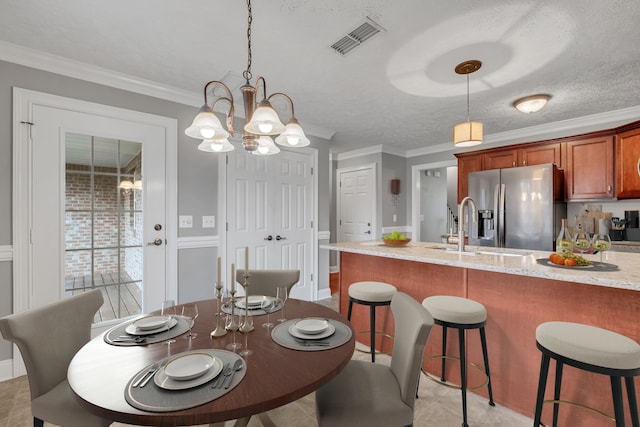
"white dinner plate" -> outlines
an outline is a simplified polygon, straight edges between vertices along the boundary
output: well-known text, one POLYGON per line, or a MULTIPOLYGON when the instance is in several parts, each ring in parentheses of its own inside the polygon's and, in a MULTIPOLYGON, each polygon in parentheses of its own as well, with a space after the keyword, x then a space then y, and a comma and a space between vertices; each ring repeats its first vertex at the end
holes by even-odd
POLYGON ((300 331, 296 328, 295 324, 291 324, 289 328, 289 334, 295 337, 306 340, 318 340, 326 338, 334 334, 336 329, 333 324, 329 323, 328 327, 325 331, 318 334, 306 334, 300 331))
POLYGON ((300 332, 310 335, 314 335, 319 334, 327 330, 330 324, 328 320, 324 318, 312 317, 301 319, 294 323, 296 329, 300 332))
POLYGON ((164 367, 159 369, 154 376, 154 383, 161 388, 171 390, 182 390, 195 387, 204 384, 218 376, 222 370, 223 365, 219 358, 214 358, 214 362, 211 368, 202 375, 194 379, 178 381, 170 378, 166 375, 164 367))
MULTIPOLYGON (((248 297, 248 305, 249 309, 260 309, 263 299, 266 298, 271 300, 274 298, 267 296, 253 295, 248 297)), ((235 301, 235 305, 240 308, 245 309, 246 305, 245 297, 241 297, 235 301)))
POLYGON ((172 328, 178 323, 177 318, 171 317, 169 321, 165 324, 158 328, 145 330, 142 330, 136 327, 135 322, 131 323, 125 329, 126 334, 142 336, 154 334, 156 333, 163 332, 172 328))
POLYGON ((165 374, 172 380, 183 381, 194 379, 206 373, 215 363, 215 357, 207 353, 191 353, 179 355, 170 360, 164 367, 165 374))
POLYGON ((166 325, 171 318, 167 316, 146 316, 133 322, 136 328, 140 330, 148 330, 157 329, 162 327, 166 325))

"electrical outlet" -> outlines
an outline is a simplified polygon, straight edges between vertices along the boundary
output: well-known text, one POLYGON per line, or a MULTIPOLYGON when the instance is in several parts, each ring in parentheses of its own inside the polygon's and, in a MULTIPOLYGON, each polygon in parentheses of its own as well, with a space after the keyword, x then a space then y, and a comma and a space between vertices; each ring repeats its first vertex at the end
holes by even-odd
POLYGON ((215 228, 215 216, 202 216, 202 228, 215 228))
POLYGON ((397 214, 393 214, 393 221, 394 223, 397 222, 397 214))
POLYGON ((180 215, 179 218, 179 228, 192 228, 193 226, 193 219, 191 215, 180 215))

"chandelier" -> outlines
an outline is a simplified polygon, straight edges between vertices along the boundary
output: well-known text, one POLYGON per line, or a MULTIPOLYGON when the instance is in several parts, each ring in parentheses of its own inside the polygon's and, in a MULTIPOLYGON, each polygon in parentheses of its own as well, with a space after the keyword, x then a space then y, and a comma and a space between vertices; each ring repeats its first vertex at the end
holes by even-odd
POLYGON ((467 79, 467 121, 457 124, 454 128, 454 134, 453 138, 455 147, 468 147, 480 144, 482 143, 483 133, 483 124, 480 122, 474 122, 470 121, 469 83, 469 74, 470 74, 480 69, 482 63, 477 60, 471 60, 460 63, 455 67, 455 71, 457 74, 466 75, 467 79))
MULTIPOLYGON (((252 77, 251 29, 252 17, 251 0, 247 0, 248 18, 247 40, 248 46, 247 69, 242 73, 246 83, 239 88, 242 94, 246 121, 242 135, 242 143, 245 150, 253 154, 266 155, 276 154, 281 150, 275 145, 271 135, 278 135, 275 139, 275 143, 289 147, 303 147, 311 144, 295 116, 293 103, 290 97, 283 93, 274 93, 267 97, 266 84, 264 77, 258 77, 255 88, 250 82, 252 77), (280 121, 279 117, 269 101, 276 97, 284 98, 291 106, 291 117, 286 126, 280 121), (256 104, 256 94, 261 86, 263 96, 262 100, 256 104)), ((226 84, 215 80, 207 83, 204 87, 204 104, 194 119, 190 127, 185 130, 186 135, 198 139, 203 139, 198 149, 209 152, 224 152, 233 150, 234 146, 229 141, 229 137, 233 135, 234 100, 231 91, 226 84), (214 112, 214 107, 220 102, 228 104, 229 108, 226 120, 226 130, 214 112), (216 87, 222 87, 226 96, 217 96, 209 103, 208 93, 211 89, 212 96, 216 87)))

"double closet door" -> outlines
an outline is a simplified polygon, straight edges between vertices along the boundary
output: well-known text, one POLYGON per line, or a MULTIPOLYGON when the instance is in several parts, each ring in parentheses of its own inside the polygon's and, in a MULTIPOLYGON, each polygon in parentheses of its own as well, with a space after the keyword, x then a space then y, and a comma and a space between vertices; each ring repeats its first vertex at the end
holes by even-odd
POLYGON ((299 299, 314 300, 313 260, 316 255, 313 245, 313 218, 314 202, 312 169, 313 157, 309 152, 283 150, 274 156, 251 155, 243 150, 235 150, 228 153, 226 168, 227 189, 226 194, 227 227, 226 244, 227 263, 235 262, 237 268, 244 268, 244 251, 247 245, 250 249, 249 269, 300 269, 300 282, 292 289, 291 296, 299 299))

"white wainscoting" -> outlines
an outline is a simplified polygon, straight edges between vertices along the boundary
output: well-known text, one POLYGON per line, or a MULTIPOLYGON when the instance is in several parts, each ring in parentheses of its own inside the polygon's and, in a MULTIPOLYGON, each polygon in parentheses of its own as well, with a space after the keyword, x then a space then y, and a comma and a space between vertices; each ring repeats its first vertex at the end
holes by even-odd
POLYGON ((9 245, 0 245, 0 262, 5 262, 12 261, 13 259, 13 247, 9 245))
POLYGON ((9 359, 5 360, 0 360, 0 381, 3 381, 8 380, 13 378, 13 361, 12 359, 9 359))

